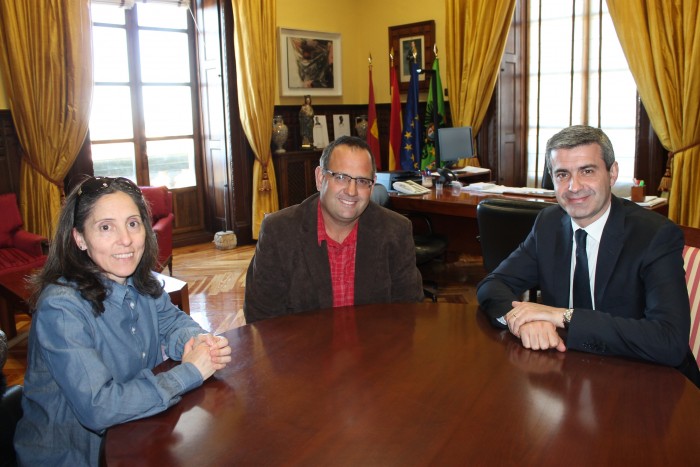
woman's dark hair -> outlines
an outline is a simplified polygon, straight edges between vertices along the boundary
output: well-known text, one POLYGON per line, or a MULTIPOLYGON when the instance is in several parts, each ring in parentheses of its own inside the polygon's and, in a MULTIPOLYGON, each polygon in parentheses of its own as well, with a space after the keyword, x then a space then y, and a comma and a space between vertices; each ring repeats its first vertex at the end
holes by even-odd
POLYGON ((61 278, 67 281, 69 286, 76 288, 84 299, 90 302, 96 317, 104 312, 104 301, 110 291, 105 284, 103 270, 93 262, 87 253, 79 248, 73 236, 73 227, 82 234, 85 228, 85 223, 98 200, 103 196, 117 192, 122 192, 130 196, 138 208, 146 234, 144 253, 132 277, 134 286, 140 293, 149 295, 155 298, 163 293, 162 286, 152 273, 157 261, 158 246, 155 234, 152 227, 150 210, 139 189, 135 184, 126 178, 88 177, 69 194, 61 211, 56 232, 50 244, 48 257, 43 269, 29 279, 32 292, 29 302, 31 312, 35 311, 40 294, 48 284, 58 284, 61 278))

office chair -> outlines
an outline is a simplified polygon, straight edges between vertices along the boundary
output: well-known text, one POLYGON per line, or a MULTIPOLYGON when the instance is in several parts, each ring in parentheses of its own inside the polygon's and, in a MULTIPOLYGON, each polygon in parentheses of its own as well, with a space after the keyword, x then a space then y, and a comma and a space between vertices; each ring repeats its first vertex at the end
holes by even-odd
MULTIPOLYGON (((504 260, 525 240, 531 229, 537 216, 542 209, 553 204, 549 202, 502 198, 489 198, 480 202, 477 206, 477 218, 479 233, 479 240, 481 244, 484 268, 490 273, 504 260)), ((531 289, 530 294, 530 300, 535 302, 537 289, 531 289)))
MULTIPOLYGON (((414 239, 416 262, 418 267, 438 258, 444 258, 447 250, 447 240, 444 236, 433 233, 432 226, 429 218, 425 215, 414 213, 404 213, 414 224, 414 239)), ((385 186, 381 184, 375 184, 370 199, 383 207, 387 207, 389 203, 389 197, 385 186)), ((423 285, 424 293, 436 303, 438 294, 438 285, 433 281, 423 279, 423 285)))
POLYGON ((545 167, 543 171, 541 182, 541 188, 549 190, 553 190, 554 188, 553 181, 550 172, 547 168, 545 163, 545 167))

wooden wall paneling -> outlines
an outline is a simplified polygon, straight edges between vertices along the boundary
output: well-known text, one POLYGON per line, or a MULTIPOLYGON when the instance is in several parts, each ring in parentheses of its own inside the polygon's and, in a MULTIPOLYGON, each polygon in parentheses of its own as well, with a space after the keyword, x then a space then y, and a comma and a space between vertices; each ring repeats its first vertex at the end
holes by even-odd
POLYGON ((10 111, 8 110, 0 110, 0 193, 7 193, 14 192, 19 199, 19 187, 21 158, 22 150, 20 146, 10 111))
POLYGON ((317 191, 315 181, 315 169, 319 166, 319 161, 322 151, 318 150, 300 151, 288 152, 274 155, 273 160, 277 177, 277 183, 280 209, 302 202, 306 198, 317 191))
POLYGON ((657 194, 657 190, 660 182, 665 172, 668 152, 661 143, 651 124, 648 114, 640 98, 637 98, 637 127, 635 161, 635 178, 646 181, 649 187, 647 194, 657 194))

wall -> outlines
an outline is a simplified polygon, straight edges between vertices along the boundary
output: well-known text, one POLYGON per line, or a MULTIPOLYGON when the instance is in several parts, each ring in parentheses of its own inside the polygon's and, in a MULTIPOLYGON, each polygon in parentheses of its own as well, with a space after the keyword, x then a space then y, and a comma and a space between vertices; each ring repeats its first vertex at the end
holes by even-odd
MULTIPOLYGON (((444 57, 446 24, 444 2, 440 0, 345 0, 338 1, 317 0, 277 0, 277 22, 279 27, 337 33, 341 33, 343 95, 335 97, 314 96, 313 103, 318 105, 335 104, 366 104, 368 100, 368 54, 373 54, 373 80, 376 103, 390 103, 389 84, 388 27, 435 19, 436 37, 444 86, 446 86, 445 72, 447 64, 444 57)), ((277 92, 276 105, 292 105, 303 102, 301 97, 281 97, 277 92)), ((0 74, 0 109, 8 109, 8 105, 3 79, 0 74)))
MULTIPOLYGON (((447 65, 444 58, 445 42, 445 8, 443 0, 345 0, 339 1, 317 0, 277 0, 277 27, 336 33, 341 33, 342 57, 342 77, 343 95, 334 97, 313 96, 313 105, 342 104, 347 105, 368 103, 368 57, 371 52, 373 60, 373 80, 376 103, 390 103, 389 82, 389 48, 388 27, 393 26, 430 20, 435 20, 436 38, 444 87, 446 85, 445 71, 447 65)), ((302 104, 303 97, 281 97, 278 90, 276 105, 302 104)))

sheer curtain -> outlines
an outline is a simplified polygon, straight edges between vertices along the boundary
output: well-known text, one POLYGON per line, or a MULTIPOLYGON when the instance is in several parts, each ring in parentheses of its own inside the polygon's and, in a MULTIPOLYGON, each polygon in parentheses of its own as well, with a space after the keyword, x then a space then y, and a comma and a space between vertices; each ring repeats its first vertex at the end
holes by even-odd
POLYGON ((74 162, 87 133, 92 95, 92 54, 89 0, 44 0, 40 2, 18 1, 0 1, 0 56, 8 101, 23 152, 20 180, 20 208, 27 230, 49 237, 52 237, 63 194, 63 179, 74 162))
POLYGON ((255 161, 253 169, 253 203, 252 208, 253 238, 257 238, 264 214, 278 210, 278 198, 270 145, 272 133, 272 121, 274 110, 275 82, 277 54, 276 47, 276 1, 242 0, 232 0, 235 26, 234 44, 235 48, 240 117, 244 131, 255 154, 255 161))
MULTIPOLYGON (((446 30, 447 86, 450 92, 450 108, 454 126, 472 126, 474 135, 478 133, 489 105, 498 75, 507 37, 517 0, 497 0, 483 1, 461 0, 445 0, 447 26, 446 30)), ((469 163, 476 160, 468 159, 469 163)))
POLYGON ((663 1, 641 0, 608 0, 608 7, 640 95, 655 131, 665 148, 670 151, 672 159, 672 178, 669 202, 669 218, 681 224, 700 228, 700 66, 698 60, 700 53, 700 12, 697 0, 673 0, 663 1))

